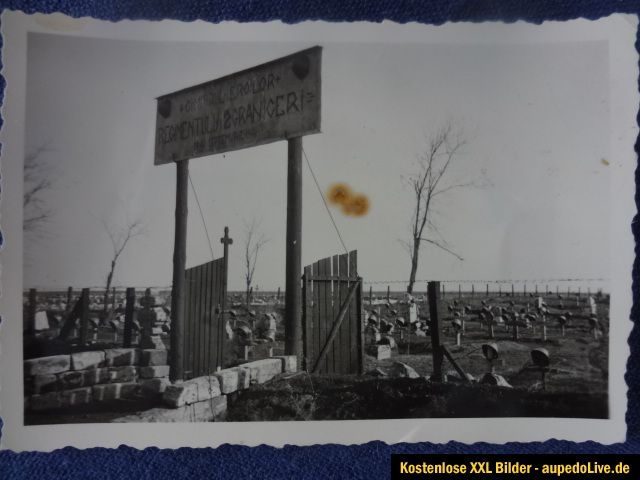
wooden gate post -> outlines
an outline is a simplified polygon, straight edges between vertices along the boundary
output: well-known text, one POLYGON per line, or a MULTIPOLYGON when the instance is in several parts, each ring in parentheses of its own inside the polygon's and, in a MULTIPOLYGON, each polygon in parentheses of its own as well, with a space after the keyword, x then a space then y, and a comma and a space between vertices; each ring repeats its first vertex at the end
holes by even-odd
POLYGON ((126 294, 125 313, 123 339, 123 346, 126 348, 130 348, 132 345, 132 336, 135 306, 136 297, 135 288, 126 288, 126 294))
POLYGON ((81 297, 80 302, 81 302, 80 311, 80 323, 79 342, 81 346, 85 346, 87 338, 87 328, 89 311, 90 295, 90 288, 83 288, 81 297))
POLYGON ((302 219, 302 137, 288 139, 287 208, 286 237, 286 266, 285 305, 284 321, 285 329, 285 355, 297 355, 299 366, 301 363, 301 282, 301 241, 302 219))
POLYGON ((433 355, 433 370, 432 381, 443 382, 442 366, 443 362, 443 354, 440 336, 441 326, 438 309, 438 304, 440 289, 440 282, 428 282, 428 296, 430 316, 430 331, 433 355))
POLYGON ((176 163, 177 170, 176 181, 175 228, 173 263, 173 273, 171 305, 170 356, 170 378, 173 382, 184 379, 184 304, 185 282, 186 247, 188 204, 188 179, 189 175, 188 164, 189 160, 183 160, 176 163))

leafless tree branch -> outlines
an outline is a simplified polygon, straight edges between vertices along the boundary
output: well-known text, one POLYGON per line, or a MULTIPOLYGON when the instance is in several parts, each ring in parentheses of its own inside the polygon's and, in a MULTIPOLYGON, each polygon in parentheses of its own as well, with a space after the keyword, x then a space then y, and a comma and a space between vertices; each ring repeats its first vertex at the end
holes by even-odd
POLYGON ((103 315, 106 320, 108 313, 108 297, 114 275, 117 262, 123 252, 132 239, 145 234, 145 228, 141 219, 129 220, 121 227, 113 227, 108 224, 104 218, 100 220, 111 241, 113 249, 113 254, 107 276, 106 281, 106 286, 104 296, 103 315))
POLYGON ((26 234, 32 236, 42 232, 42 227, 49 221, 52 216, 52 211, 46 207, 45 196, 53 187, 53 175, 50 167, 45 161, 45 154, 53 150, 46 145, 42 145, 33 151, 25 155, 23 175, 24 173, 23 214, 23 228, 26 234))
POLYGON ((255 218, 249 223, 245 222, 245 242, 244 246, 245 258, 245 271, 246 293, 246 304, 249 305, 252 285, 255 271, 260 252, 263 246, 270 241, 270 240, 263 235, 265 234, 259 233, 260 224, 255 218))
POLYGON ((414 199, 414 207, 411 224, 411 242, 403 242, 403 246, 410 252, 411 265, 408 292, 412 292, 415 281, 418 265, 420 249, 422 242, 431 244, 447 252, 462 261, 464 259, 451 249, 438 230, 432 219, 434 212, 434 205, 439 197, 448 192, 473 186, 473 182, 450 182, 448 173, 451 167, 461 155, 466 142, 460 129, 454 127, 453 122, 447 122, 431 136, 426 138, 426 147, 424 152, 418 156, 418 163, 417 170, 407 178, 406 182, 412 191, 414 199), (425 236, 426 229, 440 237, 440 242, 425 236))

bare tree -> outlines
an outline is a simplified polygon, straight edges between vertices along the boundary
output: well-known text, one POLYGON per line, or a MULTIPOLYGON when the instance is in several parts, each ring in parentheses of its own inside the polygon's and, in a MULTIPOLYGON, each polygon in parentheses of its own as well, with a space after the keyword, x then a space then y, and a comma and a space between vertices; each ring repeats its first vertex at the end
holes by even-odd
POLYGON ((113 248, 113 254, 107 276, 104 297, 103 315, 105 319, 108 314, 108 306, 109 294, 117 262, 120 257, 131 240, 143 234, 145 230, 142 221, 138 219, 131 221, 127 221, 126 224, 118 228, 110 226, 104 219, 101 222, 111 241, 113 248))
POLYGON ((24 164, 23 227, 25 234, 32 235, 40 233, 42 228, 50 219, 52 215, 52 211, 46 207, 45 197, 47 192, 52 188, 53 182, 51 169, 45 162, 43 157, 46 152, 51 150, 46 146, 41 146, 32 152, 28 153, 25 157, 24 164))
POLYGON ((244 245, 245 261, 246 301, 247 307, 250 303, 250 299, 253 280, 259 254, 262 248, 269 240, 261 233, 259 231, 260 224, 254 219, 249 223, 245 223, 245 241, 244 245))
POLYGON ((420 248, 423 242, 433 245, 456 257, 462 262, 463 258, 453 251, 439 232, 433 220, 434 207, 441 196, 446 193, 458 189, 473 186, 473 182, 460 182, 450 181, 448 173, 450 168, 459 156, 465 141, 460 131, 454 127, 451 123, 447 123, 428 139, 425 151, 418 158, 418 170, 407 178, 407 183, 412 190, 415 205, 411 221, 411 242, 402 241, 409 254, 411 262, 411 267, 407 292, 412 294, 419 262, 420 248))

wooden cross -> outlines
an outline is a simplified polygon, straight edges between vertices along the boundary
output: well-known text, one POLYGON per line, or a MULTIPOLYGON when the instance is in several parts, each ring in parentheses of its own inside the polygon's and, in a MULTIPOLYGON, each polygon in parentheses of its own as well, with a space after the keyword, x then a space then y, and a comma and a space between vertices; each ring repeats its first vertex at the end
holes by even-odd
POLYGON ((224 246, 224 256, 226 259, 228 252, 228 245, 229 245, 233 244, 233 240, 229 236, 229 228, 225 226, 224 231, 224 237, 221 238, 220 241, 224 246))

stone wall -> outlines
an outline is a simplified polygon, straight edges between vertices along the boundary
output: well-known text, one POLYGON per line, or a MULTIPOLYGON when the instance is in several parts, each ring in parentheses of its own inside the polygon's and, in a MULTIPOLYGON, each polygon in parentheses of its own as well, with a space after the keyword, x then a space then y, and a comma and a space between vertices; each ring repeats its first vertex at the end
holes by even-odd
POLYGON ((283 373, 293 373, 297 371, 297 360, 295 356, 280 356, 254 361, 218 371, 214 374, 172 384, 168 379, 167 350, 125 349, 92 351, 32 359, 24 361, 25 391, 25 409, 30 412, 64 408, 71 406, 142 396, 161 398, 164 406, 119 418, 116 422, 166 422, 211 421, 223 417, 226 410, 228 395, 255 385, 264 383, 283 373))
POLYGON ((25 411, 40 411, 123 398, 132 398, 138 396, 160 396, 170 384, 168 377, 167 350, 145 350, 130 348, 115 348, 103 350, 89 351, 24 360, 24 377, 25 411))

